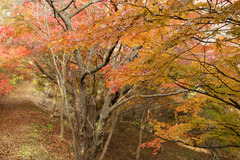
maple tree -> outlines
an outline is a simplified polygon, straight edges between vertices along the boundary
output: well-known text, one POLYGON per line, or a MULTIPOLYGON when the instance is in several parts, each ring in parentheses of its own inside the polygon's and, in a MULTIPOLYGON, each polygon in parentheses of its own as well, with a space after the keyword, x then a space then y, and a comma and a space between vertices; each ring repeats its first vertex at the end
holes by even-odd
POLYGON ((145 1, 132 0, 127 1, 117 0, 105 1, 101 0, 77 1, 72 0, 57 2, 49 0, 32 2, 26 1, 13 12, 14 21, 1 29, 2 41, 5 41, 4 50, 16 57, 27 56, 30 61, 27 65, 35 65, 31 68, 39 74, 43 74, 60 88, 67 109, 69 105, 67 94, 71 95, 73 100, 72 105, 76 116, 77 128, 72 127, 73 137, 76 141, 75 148, 78 159, 94 159, 102 143, 105 125, 110 115, 114 113, 115 109, 126 102, 136 97, 149 98, 173 96, 176 101, 185 101, 183 105, 174 106, 176 118, 171 124, 152 120, 155 124, 152 130, 158 138, 144 145, 156 148, 155 152, 160 148, 162 143, 168 140, 205 148, 217 147, 221 148, 228 147, 239 147, 239 81, 239 18, 238 14, 240 1, 196 1, 192 0, 180 1, 159 1, 155 0, 145 1), (151 89, 155 95, 144 95, 144 89, 151 89), (136 94, 125 97, 131 92, 136 94), (208 144, 214 140, 217 144, 208 144), (185 98, 182 93, 189 94, 185 98))
POLYGON ((69 107, 68 94, 72 96, 72 105, 74 109, 77 127, 73 129, 73 125, 69 116, 69 122, 72 129, 73 137, 75 144, 74 146, 78 159, 93 159, 96 155, 102 142, 104 129, 107 120, 115 108, 126 102, 119 99, 129 92, 132 87, 126 87, 113 93, 114 85, 107 89, 104 84, 104 73, 108 67, 115 67, 120 63, 124 62, 125 59, 121 60, 122 48, 127 51, 126 47, 121 47, 121 44, 118 44, 119 36, 113 36, 110 32, 106 34, 105 30, 100 35, 99 26, 95 26, 95 22, 108 14, 107 9, 103 9, 105 6, 101 4, 88 9, 87 11, 83 11, 84 8, 100 1, 90 1, 84 5, 79 2, 70 1, 70 3, 64 4, 50 1, 32 2, 25 2, 21 5, 17 6, 17 10, 12 13, 15 20, 12 24, 9 24, 8 31, 12 29, 13 33, 5 39, 10 39, 11 48, 7 48, 8 44, 4 47, 9 50, 14 49, 21 51, 20 53, 14 52, 16 56, 24 55, 28 57, 29 62, 27 65, 35 64, 33 69, 39 74, 43 74, 53 82, 57 84, 60 88, 67 112, 69 114, 69 107), (96 11, 101 14, 101 18, 91 14, 96 11), (99 90, 103 90, 99 96, 99 90), (63 6, 63 10, 58 8, 63 6), (111 65, 109 61, 113 61, 111 65), (111 58, 113 54, 115 57, 111 58))
POLYGON ((5 96, 7 95, 12 91, 13 87, 10 82, 10 80, 9 82, 10 76, 8 76, 8 72, 9 68, 8 66, 9 60, 4 53, 3 50, 0 49, 1 52, 2 50, 0 65, 0 96, 5 96))
MULTIPOLYGON (((122 71, 113 72, 116 76, 120 77, 122 84, 141 84, 150 89, 167 92, 175 91, 190 92, 193 96, 186 99, 182 97, 175 97, 176 100, 183 100, 187 102, 183 105, 176 107, 176 120, 179 122, 170 124, 155 121, 154 133, 158 138, 151 142, 144 145, 147 146, 156 147, 156 151, 161 147, 161 143, 167 140, 205 148, 212 148, 239 147, 239 77, 239 18, 237 12, 239 9, 239 1, 147 1, 146 3, 138 1, 131 3, 125 3, 126 7, 131 7, 135 9, 125 9, 121 15, 126 22, 130 19, 135 22, 126 34, 125 43, 129 45, 141 45, 142 49, 139 52, 139 58, 132 63, 126 65, 122 71)), ((144 96, 147 97, 155 97, 153 96, 144 96)))
MULTIPOLYGON (((11 83, 12 75, 11 73, 16 65, 15 65, 16 60, 15 57, 13 57, 11 53, 16 52, 12 50, 11 49, 8 53, 8 49, 2 45, 9 43, 6 40, 7 37, 12 35, 13 32, 11 27, 8 28, 0 26, 0 32, 2 33, 0 37, 0 44, 1 42, 0 49, 1 54, 0 59, 0 96, 5 96, 12 92, 14 88, 13 84, 11 83)), ((0 20, 0 24, 5 24, 10 20, 6 20, 6 19, 9 15, 9 11, 12 5, 12 3, 11 1, 7 2, 8 1, 1 0, 0 3, 1 4, 0 9, 0 14, 1 18, 0 20)))

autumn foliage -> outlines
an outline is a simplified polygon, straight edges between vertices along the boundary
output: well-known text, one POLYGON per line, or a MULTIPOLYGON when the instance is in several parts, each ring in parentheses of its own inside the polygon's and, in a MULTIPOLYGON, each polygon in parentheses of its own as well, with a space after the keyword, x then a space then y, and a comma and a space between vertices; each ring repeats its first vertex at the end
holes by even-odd
MULTIPOLYGON (((175 105, 169 105, 174 111, 174 118, 167 122, 158 120, 150 117, 149 123, 153 124, 149 129, 157 138, 151 142, 145 143, 141 147, 155 147, 154 154, 158 151, 164 142, 171 141, 202 148, 225 148, 229 147, 236 148, 240 147, 240 128, 239 124, 240 102, 240 62, 239 45, 240 21, 239 17, 240 1, 224 1, 170 0, 166 1, 152 0, 147 1, 137 0, 124 1, 120 0, 103 1, 64 1, 60 3, 49 0, 41 0, 32 2, 27 1, 15 8, 12 13, 14 20, 0 28, 2 59, 9 64, 12 60, 11 66, 23 64, 28 67, 22 71, 32 70, 38 75, 43 74, 53 82, 66 89, 73 99, 79 96, 90 97, 88 101, 81 104, 89 107, 95 105, 95 109, 103 111, 106 106, 107 110, 101 113, 100 120, 96 120, 91 123, 105 126, 105 121, 117 106, 135 98, 151 98, 171 96, 174 102, 182 102, 175 105), (152 96, 145 96, 145 90, 151 90, 152 96), (134 96, 125 96, 130 90, 134 96), (18 62, 23 57, 29 60, 18 62), (98 95, 102 89, 103 95, 98 95), (80 10, 81 6, 86 8, 80 10)), ((3 78, 0 86, 4 86, 5 92, 9 92, 11 87, 3 84, 9 82, 3 78)), ((101 135, 101 131, 95 131, 98 127, 94 125, 94 134, 101 135)), ((80 109, 79 113, 84 114, 85 106, 80 109)))

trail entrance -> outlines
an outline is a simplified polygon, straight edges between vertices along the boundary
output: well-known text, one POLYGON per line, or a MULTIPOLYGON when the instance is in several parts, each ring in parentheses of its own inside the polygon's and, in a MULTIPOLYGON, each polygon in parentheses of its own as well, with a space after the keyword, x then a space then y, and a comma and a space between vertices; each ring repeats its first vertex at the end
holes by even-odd
POLYGON ((32 84, 27 83, 23 83, 18 85, 16 90, 14 94, 9 96, 10 97, 5 97, 0 100, 0 159, 65 159, 73 159, 73 151, 71 145, 71 137, 67 132, 66 139, 58 139, 59 127, 58 120, 50 118, 48 113, 42 110, 35 105, 33 100, 39 97, 33 97, 32 84))

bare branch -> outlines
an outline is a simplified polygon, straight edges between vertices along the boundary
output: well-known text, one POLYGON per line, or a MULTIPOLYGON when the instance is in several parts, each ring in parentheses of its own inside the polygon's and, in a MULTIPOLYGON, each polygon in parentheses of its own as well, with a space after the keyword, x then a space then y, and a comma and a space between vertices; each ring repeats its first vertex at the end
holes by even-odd
POLYGON ((75 0, 71 0, 66 7, 65 7, 58 12, 62 12, 69 8, 70 6, 74 1, 75 0))
POLYGON ((94 51, 99 44, 98 42, 96 45, 91 48, 88 59, 86 67, 86 68, 88 71, 91 63, 92 55, 94 52, 94 51))
POLYGON ((132 96, 130 97, 125 99, 121 101, 117 102, 110 108, 110 112, 111 112, 118 107, 122 105, 136 97, 137 96, 132 96))
POLYGON ((97 65, 96 67, 89 71, 87 71, 84 73, 83 74, 81 77, 80 82, 82 83, 85 78, 88 74, 92 74, 98 71, 109 63, 111 55, 112 55, 115 48, 118 42, 117 40, 116 44, 111 47, 108 52, 107 56, 104 61, 103 63, 97 65))
POLYGON ((171 96, 173 95, 177 95, 183 93, 189 92, 189 90, 187 89, 185 90, 183 90, 172 93, 159 94, 153 95, 140 95, 141 97, 148 98, 162 97, 171 96))
POLYGON ((89 2, 84 4, 84 5, 79 8, 74 12, 69 15, 69 19, 70 19, 83 10, 89 6, 95 3, 101 2, 103 0, 98 0, 94 2, 95 1, 91 0, 89 2))

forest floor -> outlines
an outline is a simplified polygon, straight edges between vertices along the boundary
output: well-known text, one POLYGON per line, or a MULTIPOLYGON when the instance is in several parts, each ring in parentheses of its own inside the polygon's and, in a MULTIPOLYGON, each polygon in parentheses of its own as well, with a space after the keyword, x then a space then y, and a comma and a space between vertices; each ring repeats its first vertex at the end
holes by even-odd
POLYGON ((58 119, 50 118, 49 114, 36 106, 29 98, 31 94, 32 94, 30 90, 31 86, 25 84, 21 84, 14 94, 14 95, 7 97, 2 98, 0 101, 0 160, 5 159, 17 160, 28 159, 47 159, 62 160, 73 159, 73 151, 71 145, 71 136, 67 131, 64 139, 59 139, 59 129, 60 127, 58 119))
MULTIPOLYGON (((71 135, 70 131, 66 131, 64 140, 59 138, 60 127, 58 118, 51 118, 48 112, 36 106, 34 101, 38 97, 33 97, 32 86, 27 83, 24 83, 20 85, 19 84, 13 96, 5 97, 0 100, 0 160, 9 159, 13 160, 20 159, 38 159, 42 160, 46 159, 61 160, 74 159, 73 149, 72 148, 71 135)), ((108 160, 133 160, 135 159, 137 147, 139 130, 127 124, 120 124, 120 127, 117 127, 114 133, 105 159, 108 160)), ((141 159, 144 160, 208 160, 212 159, 210 154, 204 150, 191 149, 174 143, 165 143, 161 154, 156 155, 152 155, 153 149, 141 149, 141 159)), ((152 136, 145 133, 143 143, 151 140, 152 136)))

